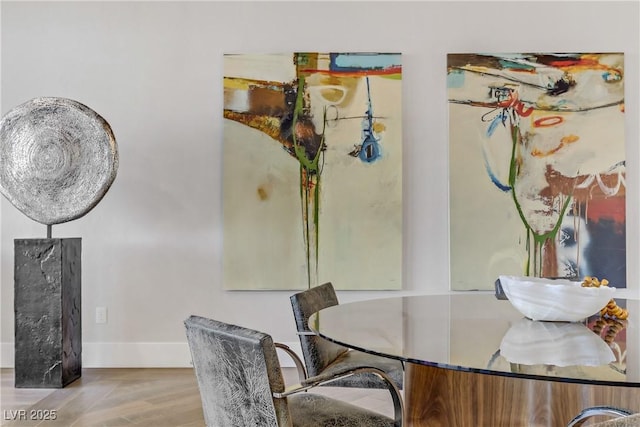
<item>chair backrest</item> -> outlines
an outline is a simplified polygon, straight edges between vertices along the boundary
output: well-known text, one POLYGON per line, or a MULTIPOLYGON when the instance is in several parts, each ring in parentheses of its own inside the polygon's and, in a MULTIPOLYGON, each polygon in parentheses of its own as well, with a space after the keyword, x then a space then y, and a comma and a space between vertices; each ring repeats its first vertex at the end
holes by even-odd
POLYGON ((191 316, 185 322, 186 332, 201 396, 205 421, 207 426, 263 426, 267 427, 290 426, 291 422, 286 399, 274 399, 272 392, 283 392, 285 386, 273 341, 269 335, 256 331, 197 316, 191 316))
POLYGON ((346 347, 333 343, 318 336, 309 333, 309 317, 314 313, 322 309, 333 306, 338 305, 338 299, 332 284, 329 282, 295 294, 290 297, 297 329, 299 336, 303 355, 309 376, 313 376, 317 375, 321 372, 333 361, 341 354, 348 350, 346 347))

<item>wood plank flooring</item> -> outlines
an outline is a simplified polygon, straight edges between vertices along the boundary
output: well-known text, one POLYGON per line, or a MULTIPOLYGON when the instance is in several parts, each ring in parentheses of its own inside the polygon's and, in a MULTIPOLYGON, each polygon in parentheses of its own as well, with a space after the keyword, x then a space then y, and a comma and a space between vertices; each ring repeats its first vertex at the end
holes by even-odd
MULTIPOLYGON (((110 368, 106 369, 84 369, 82 377, 63 389, 24 389, 14 388, 14 369, 1 369, 0 406, 1 426, 40 427, 117 427, 121 426, 178 427, 199 427, 204 426, 200 396, 193 369, 138 369, 110 368), (55 420, 36 419, 51 415, 55 410, 55 420)), ((330 387, 320 387, 313 390, 314 393, 329 395, 390 416, 393 412, 393 406, 387 390, 371 390, 330 387)), ((294 368, 283 368, 286 384, 297 383, 297 378, 294 368)))

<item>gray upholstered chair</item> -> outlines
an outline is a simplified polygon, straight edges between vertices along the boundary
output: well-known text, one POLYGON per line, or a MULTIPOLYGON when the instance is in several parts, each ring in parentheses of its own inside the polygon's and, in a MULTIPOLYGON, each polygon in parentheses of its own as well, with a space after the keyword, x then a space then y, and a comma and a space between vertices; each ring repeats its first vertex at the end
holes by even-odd
MULTIPOLYGON (((206 426, 232 427, 272 427, 281 426, 288 427, 333 426, 356 427, 401 426, 403 406, 400 393, 388 378, 387 383, 394 403, 395 420, 354 405, 324 396, 305 392, 314 387, 339 377, 357 374, 359 370, 345 371, 336 377, 311 377, 299 384, 285 387, 276 352, 276 346, 269 335, 261 332, 197 316, 191 316, 185 322, 186 332, 201 396, 206 426)), ((363 369, 385 379, 385 373, 372 369, 363 369)), ((281 346, 294 360, 298 357, 285 346, 281 346)), ((298 358, 297 363, 303 364, 298 358)))
POLYGON ((627 415, 629 416, 620 417, 606 421, 595 424, 589 427, 640 427, 640 414, 627 415))
MULTIPOLYGON (((404 370, 402 362, 395 360, 350 349, 319 337, 310 330, 308 325, 309 317, 314 313, 322 309, 337 305, 338 299, 332 284, 329 282, 295 294, 290 298, 308 376, 327 375, 331 376, 333 372, 360 367, 374 367, 383 371, 392 379, 398 388, 402 388, 404 370)), ((379 377, 369 374, 361 374, 352 376, 333 382, 331 386, 371 388, 386 388, 385 383, 379 377)))
POLYGON ((588 421, 597 416, 603 416, 616 417, 610 420, 592 424, 588 424, 592 427, 636 427, 640 426, 640 414, 634 414, 630 411, 624 409, 607 406, 594 406, 583 410, 569 422, 568 427, 576 427, 581 426, 588 421))

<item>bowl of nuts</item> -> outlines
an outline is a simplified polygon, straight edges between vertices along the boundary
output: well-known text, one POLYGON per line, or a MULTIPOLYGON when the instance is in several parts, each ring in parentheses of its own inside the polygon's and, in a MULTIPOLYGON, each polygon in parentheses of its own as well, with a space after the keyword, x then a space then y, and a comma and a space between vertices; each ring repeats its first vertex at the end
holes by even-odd
POLYGON ((501 275, 499 278, 503 291, 510 302, 518 311, 531 320, 577 322, 599 312, 606 307, 608 302, 612 299, 616 288, 608 286, 606 279, 601 282, 594 278, 587 277, 582 281, 574 281, 567 279, 555 279, 501 275))

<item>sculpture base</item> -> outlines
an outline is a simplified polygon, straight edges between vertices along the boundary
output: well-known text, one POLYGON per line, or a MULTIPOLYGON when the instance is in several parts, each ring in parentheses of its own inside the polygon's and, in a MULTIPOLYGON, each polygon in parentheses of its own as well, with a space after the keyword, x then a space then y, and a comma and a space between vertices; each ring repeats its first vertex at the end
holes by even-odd
POLYGON ((81 238, 47 239, 14 239, 15 272, 14 276, 15 288, 14 298, 15 324, 15 388, 62 388, 81 376, 81 238))

